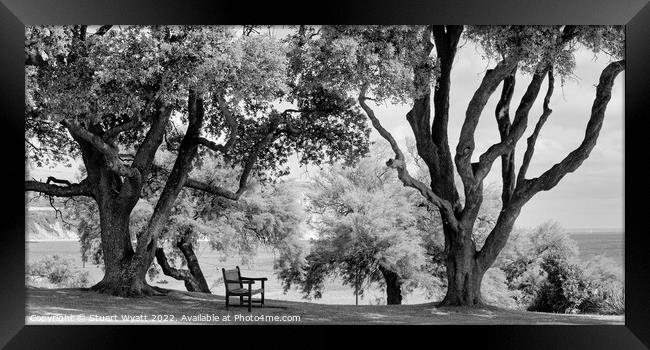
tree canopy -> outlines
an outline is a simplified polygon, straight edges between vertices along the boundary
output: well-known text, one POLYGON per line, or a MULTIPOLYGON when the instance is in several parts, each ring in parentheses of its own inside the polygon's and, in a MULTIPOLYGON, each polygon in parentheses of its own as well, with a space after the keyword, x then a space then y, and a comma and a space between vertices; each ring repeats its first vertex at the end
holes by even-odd
POLYGON ((361 111, 351 98, 316 84, 304 84, 295 81, 295 71, 290 69, 290 48, 286 41, 260 34, 241 35, 234 28, 219 26, 101 26, 93 31, 86 26, 40 26, 26 28, 25 60, 26 64, 26 131, 27 158, 39 165, 67 162, 76 157, 82 159, 86 177, 77 183, 51 177, 45 182, 27 179, 25 189, 53 196, 91 196, 99 206, 104 261, 110 261, 104 281, 93 288, 123 295, 137 295, 151 292, 144 281, 144 274, 152 261, 158 239, 182 189, 187 187, 231 200, 238 200, 247 188, 250 176, 271 177, 287 172, 284 165, 291 154, 298 154, 302 163, 319 163, 338 159, 353 160, 367 152, 368 129, 361 111), (154 159, 163 141, 167 150, 176 156, 144 229, 133 246, 130 241, 129 218, 154 170, 154 159), (214 152, 228 164, 240 168, 235 188, 226 188, 192 178, 190 173, 194 165, 200 163, 202 152, 214 152), (117 266, 131 260, 130 267, 117 266))

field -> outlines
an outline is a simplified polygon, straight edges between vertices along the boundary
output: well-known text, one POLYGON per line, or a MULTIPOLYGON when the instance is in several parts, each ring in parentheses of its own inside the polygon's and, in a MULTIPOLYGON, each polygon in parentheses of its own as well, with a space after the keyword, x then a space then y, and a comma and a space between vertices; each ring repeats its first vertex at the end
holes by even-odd
MULTIPOLYGON (((231 268, 238 264, 242 270, 242 274, 269 278, 266 287, 266 296, 271 299, 291 301, 307 301, 323 304, 355 304, 355 299, 352 288, 344 285, 337 279, 328 280, 322 299, 306 300, 296 289, 291 289, 287 293, 283 293, 280 281, 276 279, 273 270, 274 252, 269 249, 260 249, 256 257, 251 264, 245 265, 237 258, 222 260, 218 254, 210 249, 207 243, 203 243, 195 250, 209 286, 214 294, 221 295, 224 289, 221 273, 221 267, 231 268)), ((100 280, 103 274, 101 269, 91 264, 82 265, 79 243, 75 241, 41 241, 41 242, 26 242, 26 256, 28 262, 32 262, 44 256, 55 254, 72 257, 77 263, 78 268, 89 272, 91 284, 100 280)), ((617 264, 623 265, 623 235, 619 233, 600 233, 596 234, 580 233, 571 235, 576 241, 580 250, 581 258, 586 259, 599 254, 603 254, 615 260, 617 264)), ((161 274, 150 283, 157 286, 170 289, 185 290, 182 282, 161 274)), ((384 296, 377 288, 371 288, 358 302, 363 305, 379 304, 384 296)), ((404 297, 403 304, 418 304, 432 301, 427 299, 423 290, 417 290, 404 297)))

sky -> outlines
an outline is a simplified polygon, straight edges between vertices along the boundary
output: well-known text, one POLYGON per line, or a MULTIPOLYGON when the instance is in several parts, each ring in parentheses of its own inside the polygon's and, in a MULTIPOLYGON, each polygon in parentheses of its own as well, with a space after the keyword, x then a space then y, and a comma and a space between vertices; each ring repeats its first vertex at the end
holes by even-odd
MULTIPOLYGON (((622 231, 624 222, 623 218, 624 124, 623 116, 624 110, 623 98, 624 72, 616 78, 602 129, 597 143, 590 156, 576 171, 565 176, 556 187, 549 191, 539 193, 524 206, 516 223, 517 227, 533 227, 549 220, 557 221, 566 229, 594 229, 622 231)), ((576 68, 573 76, 560 85, 560 79, 556 79, 555 91, 549 105, 553 111, 540 134, 528 173, 528 178, 537 176, 561 160, 582 141, 601 70, 609 63, 609 57, 594 54, 587 50, 579 50, 576 54, 576 68)), ((450 148, 454 154, 465 110, 486 69, 493 67, 497 62, 484 60, 481 53, 472 43, 461 42, 452 71, 450 101, 450 119, 449 130, 450 148)), ((371 105, 383 126, 390 131, 405 152, 407 138, 413 138, 411 129, 405 118, 409 105, 371 105)), ((473 161, 491 145, 500 139, 494 116, 494 111, 500 91, 499 87, 485 107, 475 134, 476 148, 473 161)), ((516 162, 518 167, 525 149, 525 142, 542 112, 541 101, 548 85, 546 80, 529 117, 529 125, 516 150, 516 162)), ((58 167, 54 169, 31 169, 29 176, 44 180, 48 175, 75 180, 76 167, 70 168, 58 167)), ((519 74, 511 106, 512 115, 532 76, 519 74)), ((299 168, 296 159, 289 161, 291 176, 306 180, 315 168, 299 168)), ((485 184, 500 184, 500 161, 496 160, 485 184)), ((385 142, 372 128, 371 141, 385 142)))

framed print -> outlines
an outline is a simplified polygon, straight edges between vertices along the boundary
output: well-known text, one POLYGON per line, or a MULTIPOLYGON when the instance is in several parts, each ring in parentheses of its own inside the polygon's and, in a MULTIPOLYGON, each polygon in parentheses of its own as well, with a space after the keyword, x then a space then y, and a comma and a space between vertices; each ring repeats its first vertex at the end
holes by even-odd
POLYGON ((0 343, 8 348, 105 347, 167 345, 172 342, 235 340, 243 345, 310 346, 310 339, 333 345, 352 338, 369 347, 389 339, 413 339, 435 346, 549 349, 646 349, 650 343, 647 244, 644 226, 643 137, 649 75, 647 60, 650 9, 644 1, 611 2, 553 1, 532 4, 470 1, 428 4, 339 2, 312 5, 250 4, 226 2, 59 2, 1 0, 2 92, 5 120, 6 201, 0 260, 6 276, 0 292, 3 325, 0 343), (296 340, 297 332, 309 335, 306 344, 296 340))

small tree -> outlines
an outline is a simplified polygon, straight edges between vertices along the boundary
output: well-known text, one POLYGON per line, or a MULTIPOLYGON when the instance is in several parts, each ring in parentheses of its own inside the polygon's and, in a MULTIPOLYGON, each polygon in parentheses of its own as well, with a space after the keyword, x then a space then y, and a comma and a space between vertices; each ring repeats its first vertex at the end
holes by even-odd
MULTIPOLYGON (((407 293, 430 277, 423 271, 427 261, 422 234, 418 229, 414 212, 426 210, 413 204, 408 195, 402 191, 395 176, 383 168, 377 158, 365 158, 351 168, 337 165, 323 171, 313 179, 313 186, 308 194, 309 206, 318 236, 312 243, 311 251, 306 256, 302 274, 297 281, 302 287, 303 293, 321 298, 326 277, 337 274, 343 277, 343 283, 354 286, 356 298, 374 281, 385 287, 388 304, 401 304, 403 292, 407 293)), ((297 278, 289 274, 286 280, 297 278)))

